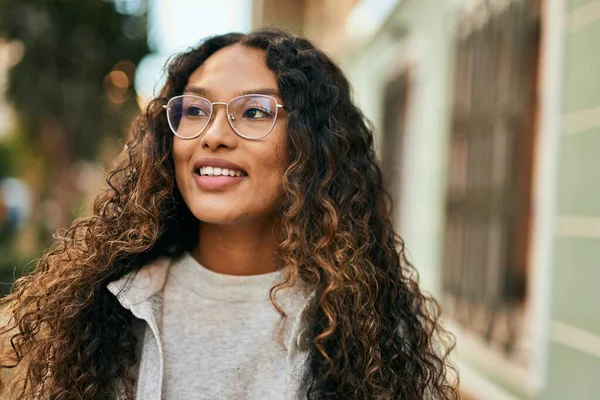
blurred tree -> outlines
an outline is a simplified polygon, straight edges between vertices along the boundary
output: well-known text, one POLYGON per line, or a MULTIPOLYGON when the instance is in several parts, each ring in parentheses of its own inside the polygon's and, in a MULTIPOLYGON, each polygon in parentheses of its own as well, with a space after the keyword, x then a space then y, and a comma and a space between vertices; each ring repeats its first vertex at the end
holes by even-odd
POLYGON ((7 97, 19 116, 19 124, 28 144, 42 161, 39 196, 56 204, 56 225, 63 227, 69 224, 73 216, 72 210, 78 199, 76 164, 81 160, 94 160, 107 137, 121 137, 137 108, 136 96, 133 89, 135 65, 149 51, 146 38, 146 15, 147 5, 145 0, 84 1, 78 0, 1 0, 0 5, 0 35, 8 40, 22 42, 24 51, 21 61, 9 71, 7 97))
POLYGON ((10 148, 9 143, 7 143, 0 141, 0 179, 8 176, 15 172, 14 171, 15 164, 14 155, 10 148))
POLYGON ((12 225, 10 211, 5 203, 6 193, 3 192, 3 184, 6 178, 16 175, 23 161, 20 156, 28 151, 22 148, 22 144, 15 135, 7 135, 7 137, 0 141, 0 296, 7 294, 15 275, 21 273, 25 264, 28 260, 24 258, 22 254, 14 251, 15 233, 17 227, 12 225))

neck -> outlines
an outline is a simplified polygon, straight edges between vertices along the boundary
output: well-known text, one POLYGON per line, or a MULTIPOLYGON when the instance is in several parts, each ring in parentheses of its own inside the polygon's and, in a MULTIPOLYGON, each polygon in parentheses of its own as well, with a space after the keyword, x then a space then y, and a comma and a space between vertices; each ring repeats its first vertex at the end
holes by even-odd
POLYGON ((274 223, 267 223, 260 225, 219 225, 200 222, 199 243, 192 252, 192 256, 203 266, 215 272, 230 275, 257 275, 275 271, 280 267, 276 257, 277 247, 277 241, 275 235, 274 223))

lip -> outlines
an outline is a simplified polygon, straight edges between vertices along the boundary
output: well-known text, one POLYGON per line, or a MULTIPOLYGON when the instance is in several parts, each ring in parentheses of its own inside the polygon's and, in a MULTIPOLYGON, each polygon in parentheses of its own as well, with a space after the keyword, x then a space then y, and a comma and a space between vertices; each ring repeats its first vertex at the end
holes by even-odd
POLYGON ((194 178, 197 185, 201 190, 206 191, 222 191, 243 181, 247 177, 243 176, 238 177, 224 176, 213 177, 211 176, 202 176, 194 173, 194 178))
POLYGON ((200 158, 194 162, 193 167, 194 180, 200 189, 206 191, 222 191, 243 181, 247 176, 247 172, 237 164, 222 159, 212 158, 200 158), (205 166, 209 166, 242 171, 246 173, 246 176, 219 176, 215 177, 211 176, 203 176, 196 173, 200 168, 205 166))

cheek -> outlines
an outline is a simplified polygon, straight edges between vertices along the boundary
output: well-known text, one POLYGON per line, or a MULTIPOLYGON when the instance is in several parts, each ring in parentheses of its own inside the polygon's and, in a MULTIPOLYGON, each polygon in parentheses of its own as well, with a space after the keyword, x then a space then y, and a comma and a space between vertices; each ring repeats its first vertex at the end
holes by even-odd
POLYGON ((173 147, 173 156, 175 169, 175 173, 176 181, 181 191, 183 192, 181 185, 183 184, 182 180, 186 174, 186 172, 189 168, 189 163, 192 152, 192 146, 189 144, 181 140, 174 140, 173 147))
POLYGON ((269 153, 272 164, 277 166, 279 170, 283 171, 285 161, 287 157, 288 139, 286 130, 282 127, 283 128, 277 130, 273 132, 273 141, 269 149, 269 153))
POLYGON ((269 197, 273 198, 278 197, 281 192, 281 182, 285 169, 285 165, 287 144, 285 136, 281 134, 281 137, 276 141, 270 145, 267 150, 262 152, 261 156, 258 160, 258 165, 262 166, 262 174, 264 186, 263 187, 264 191, 269 193, 269 197))

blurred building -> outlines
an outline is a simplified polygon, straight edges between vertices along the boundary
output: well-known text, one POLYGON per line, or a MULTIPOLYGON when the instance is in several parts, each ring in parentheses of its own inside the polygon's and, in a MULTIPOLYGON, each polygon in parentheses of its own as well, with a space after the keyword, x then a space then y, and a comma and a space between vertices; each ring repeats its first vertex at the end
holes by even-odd
POLYGON ((4 94, 6 90, 9 70, 21 57, 23 50, 18 44, 7 42, 0 37, 0 140, 10 133, 14 126, 14 115, 13 111, 6 101, 4 94))
POLYGON ((279 26, 310 37, 342 64, 354 87, 356 100, 375 125, 380 156, 388 182, 396 199, 395 222, 421 275, 422 286, 442 301, 448 323, 458 340, 457 358, 465 399, 600 399, 600 292, 596 288, 600 280, 600 157, 600 60, 597 41, 600 36, 600 1, 564 0, 327 0, 323 1, 263 0, 254 2, 253 26, 279 26))

